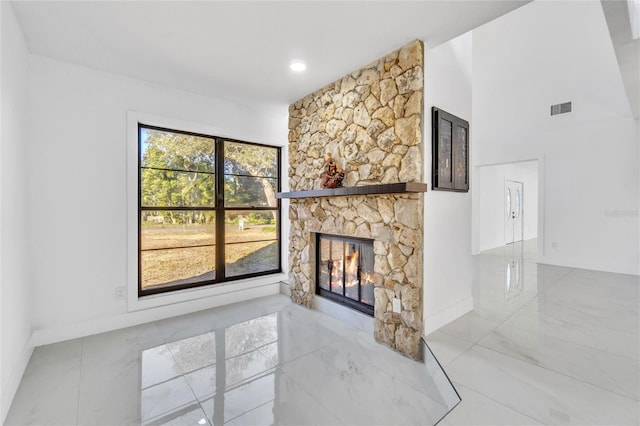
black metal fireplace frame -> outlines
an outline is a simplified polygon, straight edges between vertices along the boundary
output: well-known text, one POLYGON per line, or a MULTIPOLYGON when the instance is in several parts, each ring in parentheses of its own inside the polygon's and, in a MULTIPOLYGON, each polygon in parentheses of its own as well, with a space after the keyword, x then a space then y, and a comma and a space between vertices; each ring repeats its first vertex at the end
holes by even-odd
MULTIPOLYGON (((342 286, 343 294, 341 295, 324 289, 320 287, 320 243, 321 239, 340 241, 346 243, 355 243, 360 245, 365 244, 373 246, 373 240, 364 238, 348 236, 328 234, 323 234, 317 233, 315 240, 315 288, 316 294, 366 314, 370 316, 374 316, 374 306, 363 303, 350 298, 345 295, 346 290, 346 286, 342 286)), ((358 278, 359 282, 358 289, 358 300, 361 296, 360 273, 358 273, 358 278)), ((361 264, 362 250, 358 251, 358 264, 361 264)), ((346 271, 343 270, 343 284, 344 282, 344 275, 346 271)))

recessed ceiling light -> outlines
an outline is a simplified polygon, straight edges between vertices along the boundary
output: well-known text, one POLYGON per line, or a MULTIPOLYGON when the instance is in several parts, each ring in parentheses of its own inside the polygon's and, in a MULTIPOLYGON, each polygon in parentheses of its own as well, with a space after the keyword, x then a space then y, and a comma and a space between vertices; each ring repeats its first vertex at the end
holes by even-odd
POLYGON ((295 59, 290 62, 290 69, 295 72, 302 72, 302 71, 306 70, 306 64, 303 60, 295 59))

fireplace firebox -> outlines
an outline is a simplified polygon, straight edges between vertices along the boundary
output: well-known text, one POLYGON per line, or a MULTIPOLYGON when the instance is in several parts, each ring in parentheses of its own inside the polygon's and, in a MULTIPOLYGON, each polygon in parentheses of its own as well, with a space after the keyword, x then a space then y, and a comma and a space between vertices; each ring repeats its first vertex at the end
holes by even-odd
POLYGON ((374 315, 374 263, 373 240, 324 234, 317 234, 316 261, 316 293, 321 296, 345 305, 372 316, 374 315))

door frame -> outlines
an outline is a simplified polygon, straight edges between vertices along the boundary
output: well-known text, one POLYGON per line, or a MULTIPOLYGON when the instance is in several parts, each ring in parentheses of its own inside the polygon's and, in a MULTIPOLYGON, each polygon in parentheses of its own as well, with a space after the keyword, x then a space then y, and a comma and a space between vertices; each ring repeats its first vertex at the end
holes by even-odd
MULTIPOLYGON (((505 216, 503 216, 504 224, 504 237, 505 245, 511 244, 517 242, 525 240, 524 239, 524 182, 519 181, 512 179, 505 178, 504 182, 503 197, 504 195, 503 204, 503 213, 504 215, 506 204, 506 197, 508 181, 520 185, 520 234, 521 238, 516 241, 515 238, 515 231, 513 237, 511 241, 507 241, 507 229, 509 222, 505 216)), ((512 194, 512 203, 514 198, 512 194)))
MULTIPOLYGON (((537 217, 537 226, 535 234, 526 234, 531 238, 537 238, 537 254, 540 261, 545 255, 545 241, 549 240, 545 223, 545 204, 546 157, 543 153, 537 157, 525 158, 506 161, 483 162, 471 165, 471 204, 471 255, 477 255, 486 250, 504 245, 504 237, 501 241, 498 234, 494 239, 486 235, 481 236, 487 225, 486 218, 482 218, 489 210, 490 206, 483 205, 485 192, 489 187, 489 180, 485 180, 484 174, 498 166, 537 162, 537 196, 533 201, 533 207, 537 217)), ((496 209, 504 210, 504 195, 502 193, 500 205, 495 204, 496 209)), ((496 233, 504 233, 504 226, 500 224, 500 228, 495 228, 496 233)), ((531 201, 530 187, 527 187, 528 200, 531 201)), ((529 201, 526 208, 532 208, 529 201)))

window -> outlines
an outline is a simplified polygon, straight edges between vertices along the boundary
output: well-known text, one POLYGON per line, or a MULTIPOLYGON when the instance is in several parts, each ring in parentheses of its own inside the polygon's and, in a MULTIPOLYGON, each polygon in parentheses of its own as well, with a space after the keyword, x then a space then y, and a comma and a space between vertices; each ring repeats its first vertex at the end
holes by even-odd
POLYGON ((139 219, 138 294, 144 295, 280 272, 280 204, 275 195, 280 189, 280 148, 138 124, 139 156, 138 215, 139 219))

